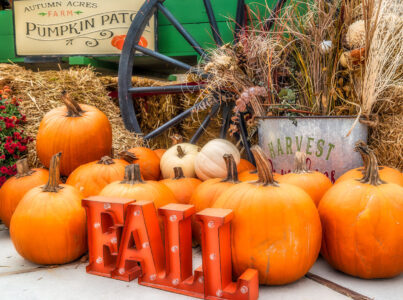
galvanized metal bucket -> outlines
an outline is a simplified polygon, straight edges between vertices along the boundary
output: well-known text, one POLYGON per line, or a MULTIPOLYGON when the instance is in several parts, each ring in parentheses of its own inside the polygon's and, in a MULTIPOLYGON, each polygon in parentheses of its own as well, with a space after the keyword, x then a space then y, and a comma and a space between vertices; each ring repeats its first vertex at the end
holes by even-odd
POLYGON ((282 174, 290 173, 293 169, 295 151, 301 151, 307 153, 307 161, 308 167, 312 170, 318 170, 328 176, 333 182, 344 173, 350 169, 355 168, 362 165, 361 157, 358 153, 354 152, 354 145, 357 140, 367 141, 367 135, 368 131, 367 126, 358 122, 348 137, 347 136, 356 118, 347 116, 345 117, 316 116, 314 117, 268 117, 260 119, 259 130, 259 143, 266 154, 271 160, 275 172, 282 174))

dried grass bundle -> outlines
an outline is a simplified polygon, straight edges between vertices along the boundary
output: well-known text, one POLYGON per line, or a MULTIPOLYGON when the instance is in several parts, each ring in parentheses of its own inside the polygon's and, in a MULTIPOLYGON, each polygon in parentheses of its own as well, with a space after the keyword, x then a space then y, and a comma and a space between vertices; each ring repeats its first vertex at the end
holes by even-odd
MULTIPOLYGON (((54 108, 62 105, 60 97, 62 91, 65 90, 70 93, 71 97, 75 99, 80 103, 94 105, 107 115, 112 125, 113 135, 113 146, 116 151, 126 150, 127 148, 142 144, 142 139, 127 131, 124 127, 120 114, 119 108, 109 98, 103 85, 92 68, 88 67, 82 68, 73 68, 66 70, 35 72, 16 65, 8 64, 0 64, 0 86, 8 85, 16 96, 22 99, 21 108, 22 112, 27 115, 27 123, 24 129, 29 136, 35 137, 41 120, 45 113, 54 108)), ((30 165, 39 167, 40 163, 36 156, 35 141, 28 146, 28 157, 30 165)))
POLYGON ((365 0, 363 3, 364 11, 369 11, 366 21, 366 58, 362 76, 362 81, 356 90, 360 96, 362 109, 364 114, 369 117, 372 113, 378 114, 388 112, 398 113, 401 109, 401 102, 403 98, 403 3, 401 0, 365 0))

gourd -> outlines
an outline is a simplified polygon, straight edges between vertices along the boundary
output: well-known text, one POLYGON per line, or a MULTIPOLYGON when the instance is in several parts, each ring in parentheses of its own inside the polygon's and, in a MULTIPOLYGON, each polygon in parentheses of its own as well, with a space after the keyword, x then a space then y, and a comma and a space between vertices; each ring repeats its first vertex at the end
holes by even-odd
POLYGON ((83 164, 97 160, 106 155, 110 155, 112 146, 112 132, 110 123, 106 115, 96 108, 92 106, 83 104, 79 104, 70 98, 68 94, 64 92, 62 98, 64 102, 65 106, 56 108, 50 111, 45 115, 40 123, 36 139, 36 146, 37 154, 41 162, 45 167, 49 168, 49 163, 53 154, 59 152, 63 153, 60 163, 60 170, 61 174, 67 176, 75 169, 83 164))
POLYGON ((317 171, 311 171, 307 169, 306 162, 306 154, 302 152, 296 152, 295 157, 295 169, 290 173, 278 177, 277 181, 280 183, 286 183, 298 186, 310 195, 310 196, 317 207, 322 197, 328 189, 332 187, 332 183, 328 177, 322 173, 317 171))
POLYGON ((18 205, 11 219, 10 230, 11 239, 18 253, 28 260, 37 264, 62 264, 70 262, 76 259, 85 253, 87 249, 86 232, 86 216, 84 208, 81 205, 82 194, 75 188, 71 186, 63 184, 59 184, 59 164, 61 153, 53 155, 50 163, 49 178, 46 185, 36 187, 28 191, 18 205))
POLYGON ((235 145, 228 141, 223 139, 215 139, 210 141, 202 148, 198 154, 195 159, 195 171, 198 178, 204 181, 205 180, 213 178, 223 178, 226 176, 227 172, 225 163, 222 158, 224 154, 231 154, 235 161, 236 165, 238 165, 240 161, 240 154, 238 150, 235 145))
MULTIPOLYGON (((217 178, 207 180, 201 183, 195 190, 190 200, 190 204, 194 205, 196 212, 198 212, 206 208, 212 207, 218 197, 225 191, 232 186, 239 183, 238 176, 236 168, 235 160, 231 154, 223 154, 223 160, 226 164, 227 176, 225 179, 217 178)), ((192 235, 194 240, 199 244, 201 240, 201 229, 199 223, 195 221, 195 216, 192 219, 192 235)))
POLYGON ((108 156, 104 156, 98 161, 91 162, 80 166, 71 173, 66 182, 68 184, 75 187, 82 192, 83 196, 85 197, 98 195, 105 186, 115 181, 123 180, 125 172, 125 167, 130 164, 126 161, 121 159, 113 159, 108 156))
POLYGON ((175 167, 181 167, 183 171, 185 177, 196 177, 194 163, 195 158, 199 151, 199 147, 195 145, 187 143, 181 143, 173 146, 166 151, 162 156, 160 162, 160 167, 162 174, 162 178, 173 178, 175 175, 173 169, 175 167))
POLYGON ((323 241, 321 253, 331 266, 347 274, 366 279, 395 277, 403 271, 403 187, 396 184, 383 181, 379 175, 377 161, 373 151, 366 146, 360 146, 367 159, 365 174, 360 180, 352 179, 346 180, 334 185, 323 197, 318 207, 323 227, 323 241))
POLYGON ((317 210, 310 196, 299 187, 284 183, 278 183, 274 180, 270 166, 260 147, 254 146, 252 150, 256 161, 259 178, 257 182, 244 182, 233 186, 219 196, 214 204, 213 208, 224 208, 233 210, 234 216, 231 222, 231 239, 232 261, 234 276, 238 276, 251 266, 259 271, 259 284, 277 285, 286 284, 297 280, 305 275, 317 259, 321 243, 321 225, 317 210))
POLYGON ((174 169, 175 177, 171 179, 166 179, 159 181, 164 184, 173 192, 178 203, 183 204, 189 204, 191 198, 193 193, 198 185, 202 183, 199 179, 196 178, 184 177, 183 171, 181 167, 175 167, 174 169))
POLYGON ((166 151, 166 149, 156 149, 154 150, 155 154, 159 157, 160 160, 162 156, 166 151))
POLYGON ((0 189, 0 218, 7 227, 10 227, 10 221, 13 214, 18 204, 25 194, 26 192, 35 187, 45 184, 48 180, 49 174, 48 170, 39 168, 33 169, 29 169, 27 159, 24 158, 16 162, 17 170, 17 174, 6 181, 0 189))
POLYGON ((152 150, 148 148, 144 147, 136 147, 128 150, 127 152, 134 154, 134 157, 131 159, 133 163, 139 164, 141 171, 142 177, 143 175, 144 180, 159 180, 160 176, 160 160, 156 153, 152 150))

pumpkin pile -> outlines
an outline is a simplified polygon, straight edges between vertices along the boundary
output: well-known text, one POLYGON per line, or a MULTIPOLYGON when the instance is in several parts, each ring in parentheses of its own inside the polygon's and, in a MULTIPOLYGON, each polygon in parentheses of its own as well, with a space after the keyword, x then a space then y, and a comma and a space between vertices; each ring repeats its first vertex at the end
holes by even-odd
MULTIPOLYGON (((85 212, 80 202, 85 197, 97 195, 148 200, 154 202, 156 208, 172 203, 193 204, 197 212, 210 207, 232 209, 234 213, 231 237, 232 258, 234 275, 238 276, 250 267, 258 269, 260 284, 281 285, 295 281, 304 276, 316 261, 320 251, 325 259, 336 269, 351 275, 363 278, 385 278, 399 275, 403 270, 403 174, 397 170, 379 165, 373 152, 363 141, 357 141, 355 150, 361 154, 364 165, 341 176, 334 185, 324 174, 307 169, 307 155, 301 152, 295 154, 295 167, 292 173, 284 175, 274 174, 269 160, 258 146, 251 147, 257 167, 242 158, 236 146, 224 139, 213 139, 201 148, 193 144, 176 141, 171 148, 154 150, 144 147, 136 147, 120 153, 113 159, 111 126, 106 116, 95 107, 78 104, 65 93, 62 96, 65 106, 49 111, 41 122, 37 137, 37 152, 42 164, 49 169, 29 169, 26 158, 17 162, 17 175, 9 179, 0 190, 0 218, 10 230, 10 235, 16 249, 24 258, 39 264, 63 264, 79 258, 86 250, 85 212), (66 184, 61 183, 60 174, 67 177, 66 184)), ((199 224, 192 219, 192 231, 195 244, 200 244, 201 230, 199 224)))

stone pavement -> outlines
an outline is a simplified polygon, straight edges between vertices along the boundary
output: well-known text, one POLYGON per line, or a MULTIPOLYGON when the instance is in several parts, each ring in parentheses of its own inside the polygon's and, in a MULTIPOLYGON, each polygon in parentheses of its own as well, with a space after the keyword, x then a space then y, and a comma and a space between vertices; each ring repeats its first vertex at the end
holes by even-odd
MULTIPOLYGON (((28 262, 18 255, 13 246, 7 230, 4 225, 0 225, 0 300, 22 300, 39 299, 43 300, 84 299, 135 299, 139 300, 156 299, 172 300, 191 299, 188 297, 138 285, 136 280, 129 282, 125 282, 87 274, 85 270, 86 262, 77 261, 63 266, 43 267, 28 262)), ((260 299, 281 300, 329 300, 358 299, 403 300, 403 275, 392 279, 384 280, 362 280, 345 275, 332 269, 321 257, 305 277, 295 283, 279 287, 260 287, 260 299)), ((194 267, 201 265, 200 249, 194 249, 194 267)))

